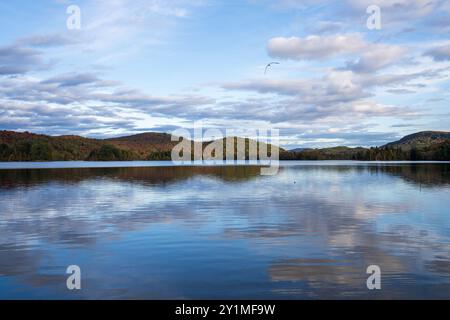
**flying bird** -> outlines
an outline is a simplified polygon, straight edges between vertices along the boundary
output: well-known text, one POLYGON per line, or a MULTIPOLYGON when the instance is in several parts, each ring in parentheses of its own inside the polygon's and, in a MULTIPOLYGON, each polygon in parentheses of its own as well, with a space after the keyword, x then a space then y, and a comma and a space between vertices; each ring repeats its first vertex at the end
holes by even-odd
POLYGON ((268 70, 268 69, 272 67, 272 65, 277 65, 281 63, 277 62, 270 62, 270 63, 266 65, 264 74, 266 74, 268 70))

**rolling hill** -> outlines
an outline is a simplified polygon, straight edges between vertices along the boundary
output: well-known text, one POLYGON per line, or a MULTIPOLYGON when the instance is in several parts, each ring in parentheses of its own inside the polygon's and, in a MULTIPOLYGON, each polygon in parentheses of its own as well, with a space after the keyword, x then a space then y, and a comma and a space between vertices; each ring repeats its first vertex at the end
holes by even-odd
MULTIPOLYGON (((77 160, 100 161, 145 160, 171 160, 171 154, 173 147, 180 143, 177 141, 171 141, 171 135, 164 133, 155 133, 151 132, 134 135, 108 139, 92 139, 79 136, 52 136, 37 134, 26 132, 0 131, 0 161, 73 161, 77 160)), ((196 150, 194 146, 198 146, 197 150, 204 150, 207 145, 213 141, 201 143, 191 141, 192 154, 196 150)), ((245 145, 247 158, 249 153, 249 139, 238 138, 234 137, 235 143, 239 142, 245 145)), ((273 147, 268 144, 267 149, 270 151, 273 147)), ((224 142, 224 154, 226 154, 226 145, 224 142)), ((264 144, 254 142, 259 147, 264 144)), ((236 155, 236 149, 232 152, 236 155)))
MULTIPOLYGON (((171 135, 164 133, 147 133, 108 139, 94 139, 77 136, 50 136, 26 132, 0 131, 0 161, 59 161, 78 160, 101 161, 146 160, 171 160, 171 151, 178 141, 171 141, 171 135)), ((280 160, 370 160, 450 160, 450 132, 426 131, 406 136, 399 140, 380 147, 362 148, 337 147, 318 149, 298 149, 289 151, 279 148, 280 160)), ((250 151, 250 140, 237 137, 234 137, 235 147, 232 154, 237 155, 236 145, 238 141, 244 144, 247 158, 250 151)), ((195 145, 200 147, 203 151, 210 142, 205 142, 200 146, 198 142, 191 141, 192 151, 195 145)), ((276 146, 267 145, 267 151, 275 150, 276 146)), ((265 144, 257 142, 258 149, 265 144)), ((224 142, 224 156, 226 153, 226 146, 224 142)))
POLYGON ((178 142, 171 142, 171 134, 161 133, 143 133, 135 135, 109 139, 103 140, 104 143, 109 143, 119 148, 133 152, 137 153, 141 157, 145 158, 147 156, 152 153, 171 151, 174 146, 178 144, 178 142))
POLYGON ((293 160, 353 160, 382 161, 405 160, 450 161, 450 133, 438 131, 425 131, 409 135, 397 141, 389 143, 380 147, 365 148, 359 147, 358 148, 340 147, 317 149, 296 149, 282 155, 282 158, 293 160))
POLYGON ((170 140, 170 135, 155 133, 148 133, 140 135, 106 140, 85 138, 80 136, 51 136, 36 134, 25 132, 0 131, 0 159, 4 161, 41 161, 48 160, 58 161, 71 160, 145 160, 151 152, 159 152, 170 151, 174 144, 170 140))
POLYGON ((447 142, 450 140, 450 132, 432 131, 422 131, 424 132, 413 133, 415 134, 408 135, 397 141, 389 143, 382 147, 391 148, 400 148, 404 150, 410 150, 413 148, 425 148, 435 144, 439 144, 447 142))

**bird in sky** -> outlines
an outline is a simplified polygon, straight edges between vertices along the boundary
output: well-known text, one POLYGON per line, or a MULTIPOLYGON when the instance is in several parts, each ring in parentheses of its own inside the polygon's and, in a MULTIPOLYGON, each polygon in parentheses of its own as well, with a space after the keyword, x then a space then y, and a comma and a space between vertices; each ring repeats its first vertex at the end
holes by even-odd
POLYGON ((266 65, 264 74, 266 74, 268 70, 268 69, 272 67, 272 65, 277 65, 281 63, 278 62, 271 62, 266 65))

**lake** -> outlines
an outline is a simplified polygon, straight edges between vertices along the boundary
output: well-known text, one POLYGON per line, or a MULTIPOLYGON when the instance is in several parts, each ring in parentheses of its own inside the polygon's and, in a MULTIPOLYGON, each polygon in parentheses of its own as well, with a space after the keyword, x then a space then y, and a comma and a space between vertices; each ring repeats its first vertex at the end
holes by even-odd
POLYGON ((25 163, 0 164, 0 299, 323 299, 327 298, 354 299, 450 298, 450 163, 382 163, 328 161, 324 162, 282 162, 277 176, 260 176, 260 167, 243 165, 174 167, 167 163, 25 163), (81 270, 81 290, 68 290, 66 285, 68 265, 78 265, 81 270), (381 290, 368 290, 366 269, 371 265, 379 266, 381 273, 381 290))

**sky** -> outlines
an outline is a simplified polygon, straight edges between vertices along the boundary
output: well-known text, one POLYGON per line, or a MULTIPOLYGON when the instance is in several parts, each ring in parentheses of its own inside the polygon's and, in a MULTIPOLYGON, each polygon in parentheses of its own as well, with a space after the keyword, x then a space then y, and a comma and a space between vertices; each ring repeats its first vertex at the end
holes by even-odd
POLYGON ((12 1, 0 0, 0 130, 28 131, 52 135, 78 135, 100 138, 112 137, 151 131, 170 133, 177 128, 191 128, 200 121, 204 128, 231 129, 280 129, 282 147, 378 146, 412 133, 427 130, 448 130, 450 117, 450 1, 436 0, 185 0, 46 0, 36 1, 22 0, 12 1), (373 11, 366 11, 372 4, 380 9, 380 28, 369 28, 367 21, 373 18, 373 11), (79 16, 67 8, 79 7, 79 16), (265 66, 271 62, 280 62, 271 66, 265 73, 265 66))

